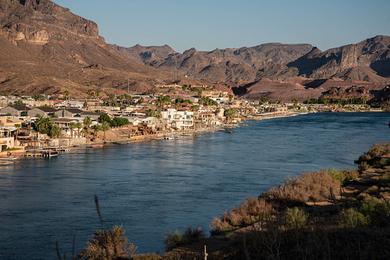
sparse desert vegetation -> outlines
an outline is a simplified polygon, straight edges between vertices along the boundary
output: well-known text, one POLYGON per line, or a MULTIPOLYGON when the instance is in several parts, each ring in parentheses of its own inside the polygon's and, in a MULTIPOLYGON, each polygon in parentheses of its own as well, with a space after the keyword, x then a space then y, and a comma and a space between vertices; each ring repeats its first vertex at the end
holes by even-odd
MULTIPOLYGON (((211 224, 211 237, 204 242, 210 249, 208 259, 351 259, 388 259, 390 255, 390 144, 374 146, 357 160, 358 170, 324 170, 313 173, 306 173, 302 175, 288 180, 278 187, 273 188, 256 198, 249 198, 237 207, 214 219, 211 224)), ((166 259, 203 259, 202 245, 195 243, 172 250, 166 256, 175 257, 166 259)))
MULTIPOLYGON (((128 242, 122 227, 113 227, 112 229, 97 231, 79 256, 83 259, 204 259, 205 245, 209 259, 358 259, 390 259, 390 160, 390 144, 374 146, 357 160, 358 170, 324 170, 313 173, 308 173, 289 179, 278 187, 273 188, 257 197, 249 198, 235 208, 214 219, 211 224, 211 236, 207 238, 201 228, 189 228, 183 232, 176 231, 166 235, 165 242, 167 252, 163 255, 155 254, 136 254, 136 246, 128 242)), ((98 201, 96 202, 99 219, 101 216, 98 201)))

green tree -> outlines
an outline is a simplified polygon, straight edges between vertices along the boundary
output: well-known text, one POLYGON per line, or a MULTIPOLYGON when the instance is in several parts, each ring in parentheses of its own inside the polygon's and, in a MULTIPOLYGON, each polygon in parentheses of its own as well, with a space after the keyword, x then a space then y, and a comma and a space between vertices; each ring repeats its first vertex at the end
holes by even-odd
POLYGON ((109 115, 105 113, 103 113, 99 116, 98 121, 100 123, 107 122, 109 124, 111 123, 111 119, 109 115))
POLYGON ((129 123, 129 120, 127 118, 119 117, 115 117, 115 118, 111 120, 110 125, 112 127, 120 127, 126 125, 130 124, 129 123))
POLYGON ((53 123, 50 128, 49 133, 48 135, 52 138, 58 138, 60 136, 61 132, 61 131, 60 127, 56 124, 53 123))
POLYGON ((146 111, 146 116, 148 117, 152 117, 161 118, 161 112, 158 110, 154 110, 150 109, 146 111))
POLYGON ((234 109, 227 109, 224 111, 224 115, 228 121, 230 121, 234 118, 236 114, 236 110, 234 109))
POLYGON ((43 134, 48 134, 50 130, 50 128, 53 123, 51 119, 47 117, 39 116, 35 122, 34 126, 34 130, 43 134))
POLYGON ((93 131, 93 135, 96 137, 97 134, 100 130, 101 132, 101 125, 95 124, 97 125, 92 126, 93 131))
POLYGON ((77 128, 76 123, 72 122, 69 124, 69 127, 71 131, 71 138, 75 137, 74 136, 74 130, 77 128))
POLYGON ((205 106, 217 106, 218 104, 217 102, 212 99, 208 97, 202 97, 200 101, 200 105, 201 104, 205 106))
POLYGON ((110 124, 109 123, 104 121, 101 125, 101 130, 103 131, 104 135, 103 139, 104 141, 105 143, 106 141, 106 130, 107 132, 110 128, 110 124))
POLYGON ((157 106, 162 107, 165 105, 168 105, 172 103, 170 102, 172 102, 170 97, 168 96, 159 96, 157 100, 157 106))
POLYGON ((91 126, 92 122, 91 118, 87 116, 87 117, 84 118, 83 122, 84 128, 86 131, 87 132, 88 132, 91 126))

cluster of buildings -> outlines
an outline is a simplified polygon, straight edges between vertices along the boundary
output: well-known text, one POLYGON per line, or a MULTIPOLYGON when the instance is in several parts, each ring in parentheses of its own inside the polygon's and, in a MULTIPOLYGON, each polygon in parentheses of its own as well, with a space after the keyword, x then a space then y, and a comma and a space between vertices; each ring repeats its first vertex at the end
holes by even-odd
POLYGON ((88 136, 78 128, 76 132, 74 127, 80 128, 87 117, 91 123, 89 127, 100 124, 99 118, 102 114, 106 114, 111 118, 119 117, 127 119, 129 123, 126 127, 131 132, 127 136, 133 136, 141 134, 146 134, 170 133, 178 131, 192 131, 201 129, 214 128, 229 124, 234 124, 245 118, 261 113, 287 110, 287 106, 261 105, 240 99, 236 99, 229 93, 221 91, 207 90, 198 95, 138 95, 113 96, 104 99, 94 98, 76 100, 57 100, 46 97, 35 98, 29 97, 16 97, 12 96, 0 97, 0 152, 48 146, 69 146, 88 143, 88 136), (60 128, 60 138, 50 138, 33 130, 34 123, 41 117, 52 119, 50 120, 60 128))

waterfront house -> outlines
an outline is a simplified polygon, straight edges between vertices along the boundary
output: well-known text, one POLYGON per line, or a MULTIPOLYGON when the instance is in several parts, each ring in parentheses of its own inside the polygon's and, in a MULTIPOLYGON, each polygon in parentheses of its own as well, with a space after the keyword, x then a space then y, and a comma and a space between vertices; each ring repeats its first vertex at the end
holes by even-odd
POLYGON ((72 125, 73 125, 79 122, 80 121, 76 119, 66 118, 56 118, 52 120, 54 121, 53 122, 58 125, 61 130, 61 135, 65 137, 82 137, 81 134, 81 129, 72 129, 72 125))
POLYGON ((1 109, 0 110, 0 115, 10 116, 19 117, 27 116, 27 112, 29 109, 28 107, 24 105, 19 105, 21 106, 8 106, 1 109))
POLYGON ((14 148, 15 146, 15 136, 17 129, 14 127, 7 127, 3 126, 1 127, 0 128, 0 152, 2 152, 8 149, 14 148))
POLYGON ((39 107, 30 109, 27 111, 27 115, 30 117, 36 117, 40 116, 45 117, 49 117, 54 116, 55 112, 57 112, 58 111, 54 108, 45 106, 43 107, 39 107))
POLYGON ((194 120, 195 125, 200 128, 203 127, 214 127, 222 124, 223 123, 219 120, 218 120, 217 116, 214 112, 202 111, 197 112, 199 113, 195 113, 194 120))
POLYGON ((175 109, 171 108, 161 112, 161 116, 163 120, 167 123, 167 127, 169 128, 173 128, 179 130, 184 130, 193 128, 194 124, 194 120, 193 115, 195 114, 191 111, 178 111, 175 109))
POLYGON ((142 123, 154 131, 159 130, 163 128, 164 128, 164 123, 159 119, 155 117, 148 117, 146 118, 141 120, 142 123))
POLYGON ((18 118, 10 116, 0 116, 0 126, 12 127, 21 126, 24 121, 18 118))

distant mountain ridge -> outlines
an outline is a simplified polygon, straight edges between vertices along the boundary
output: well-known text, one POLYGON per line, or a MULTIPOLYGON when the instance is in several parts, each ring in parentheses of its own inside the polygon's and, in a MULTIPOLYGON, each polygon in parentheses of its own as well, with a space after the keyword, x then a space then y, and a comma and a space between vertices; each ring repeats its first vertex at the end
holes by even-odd
POLYGON ((390 77, 390 36, 375 36, 375 37, 362 41, 356 44, 347 45, 322 52, 318 48, 313 48, 310 52, 296 60, 288 64, 288 67, 297 68, 300 75, 315 78, 327 78, 336 77, 347 80, 356 80, 365 81, 384 82, 386 77, 390 77))
POLYGON ((292 44, 268 43, 252 47, 220 49, 216 49, 212 51, 198 51, 193 48, 185 51, 181 54, 166 46, 158 47, 143 47, 138 45, 127 50, 133 57, 137 57, 146 64, 159 69, 179 70, 183 74, 198 79, 205 79, 214 82, 226 82, 235 83, 254 81, 266 76, 279 77, 284 78, 289 75, 296 75, 295 69, 289 69, 286 65, 307 53, 314 47, 309 44, 292 44), (165 55, 161 55, 167 47, 171 51, 165 55), (152 62, 150 58, 153 57, 152 62))
POLYGON ((342 87, 340 91, 330 91, 334 94, 345 93, 344 89, 351 88, 353 93, 378 93, 390 83, 390 36, 377 36, 360 42, 322 51, 309 44, 294 44, 268 43, 250 47, 218 49, 210 51, 199 51, 193 48, 180 53, 167 45, 159 46, 145 46, 137 45, 129 48, 109 44, 100 36, 97 24, 74 14, 67 9, 56 4, 50 0, 1 0, 0 8, 0 94, 34 94, 41 93, 56 94, 68 91, 73 95, 82 95, 91 90, 109 91, 153 92, 156 85, 175 82, 224 86, 234 90, 237 95, 249 98, 258 98, 263 96, 283 100, 317 98, 332 89, 342 87))
POLYGON ((301 76, 315 79, 336 78, 347 80, 352 80, 374 82, 388 82, 390 75, 390 36, 376 36, 361 42, 323 51, 309 44, 291 44, 269 43, 251 47, 220 49, 207 52, 197 50, 193 48, 180 53, 176 52, 168 46, 145 47, 138 45, 127 49, 128 53, 148 65, 159 68, 177 69, 188 75, 198 78, 208 78, 215 81, 224 81, 239 82, 243 80, 255 81, 265 77, 272 79, 285 79, 290 77, 301 76), (165 47, 171 51, 162 54, 165 47), (150 62, 150 57, 153 57, 153 62, 150 62))

